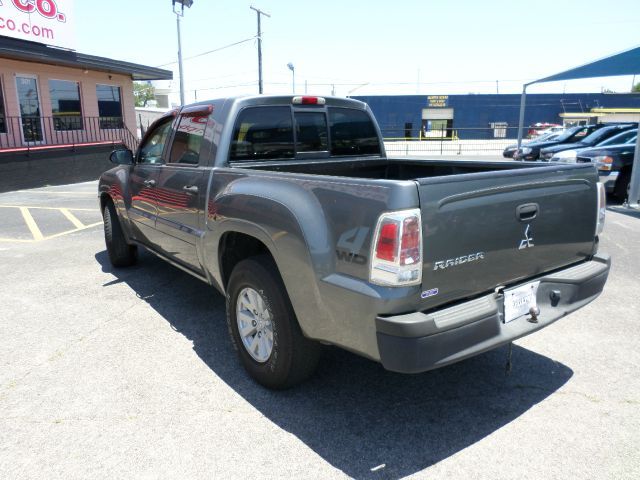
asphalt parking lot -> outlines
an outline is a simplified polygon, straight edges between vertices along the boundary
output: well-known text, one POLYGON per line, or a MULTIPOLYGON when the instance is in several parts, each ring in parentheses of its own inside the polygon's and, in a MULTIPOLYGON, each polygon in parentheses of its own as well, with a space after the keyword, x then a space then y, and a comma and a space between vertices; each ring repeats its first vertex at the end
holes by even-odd
POLYGON ((640 216, 615 206, 609 210, 601 250, 613 256, 613 268, 605 292, 597 301, 551 326, 514 344, 512 373, 505 375, 506 347, 443 369, 412 376, 389 373, 374 363, 334 348, 327 348, 317 375, 303 386, 284 392, 269 392, 248 379, 232 351, 225 326, 223 298, 207 286, 145 252, 136 267, 113 270, 105 253, 95 184, 89 183, 0 194, 0 477, 5 478, 374 478, 591 479, 640 479, 640 216))

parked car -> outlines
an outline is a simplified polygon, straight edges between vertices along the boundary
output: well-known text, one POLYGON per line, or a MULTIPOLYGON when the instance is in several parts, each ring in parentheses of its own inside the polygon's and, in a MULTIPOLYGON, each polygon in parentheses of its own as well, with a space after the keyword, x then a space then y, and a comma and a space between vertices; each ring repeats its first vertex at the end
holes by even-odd
POLYGON ((547 147, 541 149, 540 158, 543 160, 549 161, 556 154, 564 150, 574 150, 582 148, 588 148, 593 147, 610 138, 627 131, 637 131, 638 123, 630 124, 618 124, 605 126, 595 131, 586 137, 579 141, 568 144, 559 144, 547 147))
POLYGON ((557 125, 559 126, 553 126, 545 129, 541 131, 540 132, 540 133, 534 138, 538 140, 541 137, 550 133, 555 133, 559 134, 565 131, 566 127, 557 125))
POLYGON ((367 105, 352 99, 299 96, 258 96, 220 99, 191 105, 167 114, 150 126, 135 155, 129 150, 115 150, 110 158, 117 166, 101 175, 98 190, 108 257, 115 268, 133 265, 139 246, 216 288, 226 297, 227 326, 242 365, 257 382, 271 388, 287 388, 311 375, 319 359, 321 344, 332 344, 379 362, 390 371, 414 373, 444 366, 508 343, 547 326, 595 299, 602 292, 610 267, 610 257, 598 253, 598 238, 604 226, 605 201, 595 165, 387 158, 379 129, 367 105))
MULTIPOLYGON (((638 132, 638 129, 631 129, 622 132, 602 142, 591 148, 602 148, 612 146, 622 145, 630 143, 635 144, 638 132)), ((581 148, 579 149, 564 150, 554 154, 549 161, 556 161, 566 163, 575 163, 577 160, 577 155, 590 148, 581 148)))
MULTIPOLYGON (((542 135, 535 140, 539 142, 542 141, 550 141, 558 137, 562 133, 556 132, 551 132, 542 135)), ((503 158, 513 158, 514 155, 517 149, 517 144, 513 144, 506 147, 503 153, 503 158)), ((526 142, 522 144, 525 146, 531 142, 526 142)))
POLYGON ((599 146, 594 148, 583 150, 578 154, 577 162, 582 163, 593 163, 598 167, 600 181, 602 182, 607 193, 611 194, 621 201, 623 201, 628 198, 632 167, 633 166, 636 143, 634 138, 633 142, 630 141, 625 144, 608 146, 599 146))
POLYGON ((552 133, 560 131, 565 128, 560 125, 552 123, 537 123, 530 126, 527 133, 528 137, 532 139, 538 137, 547 133, 552 133))
POLYGON ((531 141, 526 145, 522 145, 520 149, 516 151, 513 158, 517 160, 524 160, 528 161, 537 160, 539 157, 541 149, 553 146, 553 145, 574 143, 578 142, 589 135, 596 130, 603 127, 603 123, 595 125, 577 126, 566 130, 553 140, 531 141))

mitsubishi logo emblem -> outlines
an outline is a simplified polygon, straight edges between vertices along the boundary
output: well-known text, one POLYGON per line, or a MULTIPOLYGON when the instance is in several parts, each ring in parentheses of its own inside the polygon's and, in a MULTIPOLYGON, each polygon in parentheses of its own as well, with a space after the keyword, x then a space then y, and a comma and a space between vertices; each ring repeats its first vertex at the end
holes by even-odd
POLYGON ((533 237, 530 231, 530 226, 531 225, 527 224, 524 234, 525 238, 520 241, 519 250, 523 250, 522 249, 534 247, 533 238, 533 237))

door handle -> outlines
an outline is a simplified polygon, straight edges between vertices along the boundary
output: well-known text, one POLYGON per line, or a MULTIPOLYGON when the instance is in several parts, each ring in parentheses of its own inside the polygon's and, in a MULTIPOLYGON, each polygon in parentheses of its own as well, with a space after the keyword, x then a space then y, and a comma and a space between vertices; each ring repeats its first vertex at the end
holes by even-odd
POLYGON ((186 185, 181 189, 184 191, 191 194, 197 194, 199 190, 197 186, 193 185, 186 185))
POLYGON ((538 204, 534 203, 526 204, 521 205, 516 208, 516 215, 519 220, 524 222, 532 220, 537 217, 538 211, 539 213, 539 208, 538 204))
POLYGON ((151 179, 152 180, 147 180, 143 181, 144 186, 149 187, 155 187, 156 185, 156 181, 151 179))

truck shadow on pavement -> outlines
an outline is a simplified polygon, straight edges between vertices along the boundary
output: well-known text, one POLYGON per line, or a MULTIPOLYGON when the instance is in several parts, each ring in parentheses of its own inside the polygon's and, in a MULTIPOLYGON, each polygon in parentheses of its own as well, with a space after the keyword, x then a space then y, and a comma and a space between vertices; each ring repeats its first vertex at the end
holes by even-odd
MULTIPOLYGON (((447 458, 486 437, 520 416, 564 385, 574 373, 568 367, 527 349, 513 345, 513 370, 509 376, 505 371, 507 348, 501 348, 445 368, 417 375, 402 375, 385 371, 380 365, 336 348, 326 348, 316 375, 301 386, 287 391, 273 392, 256 385, 245 373, 230 344, 225 321, 224 298, 210 287, 146 252, 141 252, 138 266, 126 269, 114 269, 110 265, 105 251, 94 256, 104 270, 118 277, 104 286, 124 282, 171 324, 174 329, 192 341, 195 352, 212 371, 267 418, 286 431, 294 435, 331 465, 353 478, 399 478, 422 470, 447 458)), ((274 445, 278 455, 286 458, 287 454, 274 445)))

